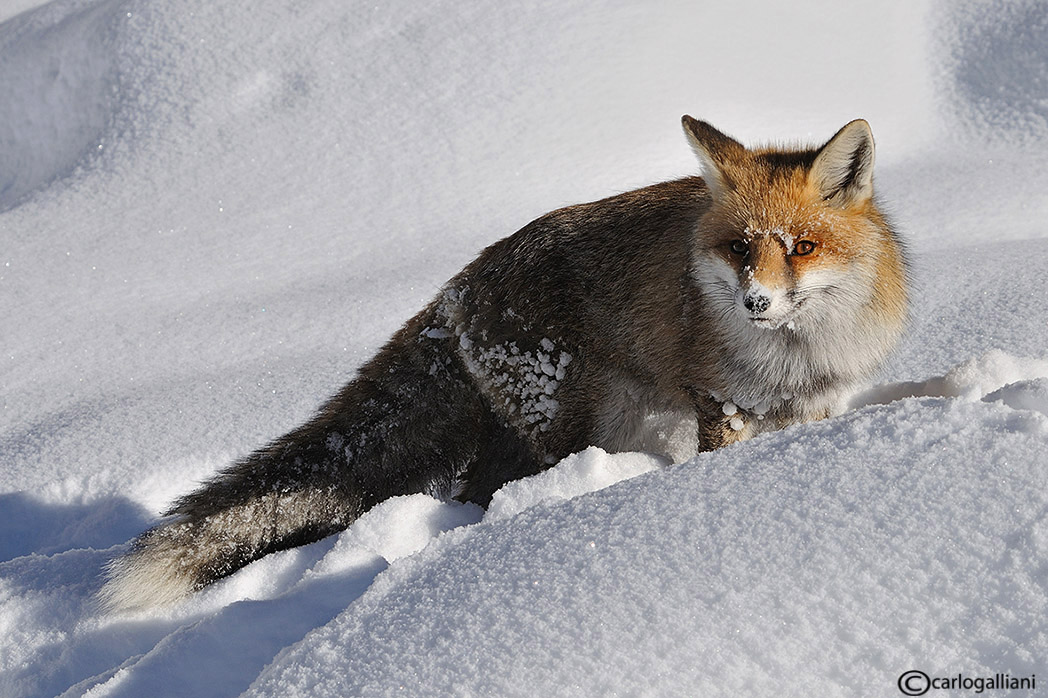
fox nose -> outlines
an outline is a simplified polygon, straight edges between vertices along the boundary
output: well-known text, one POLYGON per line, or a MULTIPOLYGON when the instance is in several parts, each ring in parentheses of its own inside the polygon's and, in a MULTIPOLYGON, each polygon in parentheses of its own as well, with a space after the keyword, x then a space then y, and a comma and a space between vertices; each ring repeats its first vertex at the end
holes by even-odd
POLYGON ((767 310, 771 304, 771 300, 768 296, 761 294, 752 294, 745 294, 743 301, 745 308, 753 314, 757 315, 761 314, 767 310))

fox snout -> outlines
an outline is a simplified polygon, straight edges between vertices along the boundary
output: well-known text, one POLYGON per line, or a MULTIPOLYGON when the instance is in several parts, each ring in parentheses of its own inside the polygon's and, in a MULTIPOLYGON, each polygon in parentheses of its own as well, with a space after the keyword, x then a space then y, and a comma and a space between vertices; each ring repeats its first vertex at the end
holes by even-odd
POLYGON ((791 295, 786 288, 767 285, 754 278, 750 278, 741 281, 736 294, 736 303, 742 313, 749 321, 762 328, 771 329, 777 328, 790 319, 793 309, 793 304, 790 298, 791 295))
POLYGON ((745 294, 743 300, 743 305, 751 314, 756 315, 763 314, 771 305, 771 298, 763 292, 751 292, 745 294))

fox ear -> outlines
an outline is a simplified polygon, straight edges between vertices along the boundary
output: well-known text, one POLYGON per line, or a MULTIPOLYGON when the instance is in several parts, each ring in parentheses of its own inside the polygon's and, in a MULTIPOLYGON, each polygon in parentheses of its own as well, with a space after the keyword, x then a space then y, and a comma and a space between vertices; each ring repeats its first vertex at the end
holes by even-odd
POLYGON ((682 121, 684 131, 692 148, 700 161, 707 185, 715 198, 732 185, 732 181, 726 170, 725 165, 746 151, 744 146, 706 122, 684 115, 682 121))
POLYGON ((808 178, 817 188, 823 199, 840 208, 869 201, 873 194, 873 173, 875 154, 873 135, 867 121, 858 118, 844 126, 818 152, 808 178))

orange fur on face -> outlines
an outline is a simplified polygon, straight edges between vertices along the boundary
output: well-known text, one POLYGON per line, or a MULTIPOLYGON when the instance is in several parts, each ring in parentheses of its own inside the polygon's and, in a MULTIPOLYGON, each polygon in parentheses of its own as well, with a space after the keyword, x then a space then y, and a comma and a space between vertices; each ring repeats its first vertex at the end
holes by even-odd
POLYGON ((861 259, 871 278, 871 309, 889 324, 900 324, 905 314, 905 268, 898 244, 870 196, 841 202, 825 200, 810 175, 817 150, 787 151, 769 148, 732 152, 717 164, 724 187, 697 228, 696 247, 724 259, 738 275, 744 288, 754 281, 770 289, 791 290, 804 276, 818 270, 846 271, 861 259), (796 245, 803 240, 815 245, 808 254, 796 254, 796 245), (749 250, 744 256, 732 251, 732 244, 742 240, 749 250))

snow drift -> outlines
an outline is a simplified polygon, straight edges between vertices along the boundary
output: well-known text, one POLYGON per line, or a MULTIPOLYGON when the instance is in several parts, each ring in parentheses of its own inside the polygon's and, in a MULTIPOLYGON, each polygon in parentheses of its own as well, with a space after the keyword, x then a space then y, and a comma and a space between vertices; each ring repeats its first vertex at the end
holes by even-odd
POLYGON ((0 294, 3 322, 0 364, 0 696, 508 694, 804 695, 891 694, 905 670, 941 675, 1044 674, 1048 651, 1048 449, 1048 228, 1048 132, 1045 125, 1048 7, 1039 2, 804 3, 528 3, 513 10, 483 3, 258 2, 245 6, 189 0, 17 0, 0 5, 0 294), (550 209, 695 171, 677 121, 687 111, 744 140, 824 140, 852 117, 868 118, 878 141, 877 187, 911 244, 915 299, 910 333, 877 382, 841 418, 790 429, 673 466, 645 454, 578 453, 542 475, 506 486, 487 512, 419 496, 390 500, 336 537, 266 558, 177 606, 131 616, 104 616, 92 605, 103 565, 177 496, 234 458, 298 424, 480 248, 550 209))

